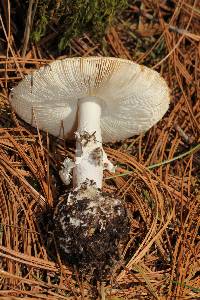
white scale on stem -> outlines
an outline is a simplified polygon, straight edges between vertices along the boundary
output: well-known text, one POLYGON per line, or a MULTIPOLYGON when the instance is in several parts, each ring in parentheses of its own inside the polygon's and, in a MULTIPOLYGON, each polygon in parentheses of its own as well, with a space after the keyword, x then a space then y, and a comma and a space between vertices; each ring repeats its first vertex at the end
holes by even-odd
POLYGON ((112 172, 115 172, 115 168, 112 164, 108 159, 106 154, 103 149, 102 144, 102 140, 100 123, 101 113, 101 106, 98 101, 97 97, 89 97, 79 100, 78 105, 78 126, 76 134, 76 149, 75 162, 73 162, 67 157, 63 163, 63 166, 60 172, 61 178, 65 184, 70 184, 71 175, 70 173, 73 168, 73 187, 79 187, 87 180, 93 180, 96 184, 97 188, 102 188, 103 172, 104 169, 107 169, 112 172))

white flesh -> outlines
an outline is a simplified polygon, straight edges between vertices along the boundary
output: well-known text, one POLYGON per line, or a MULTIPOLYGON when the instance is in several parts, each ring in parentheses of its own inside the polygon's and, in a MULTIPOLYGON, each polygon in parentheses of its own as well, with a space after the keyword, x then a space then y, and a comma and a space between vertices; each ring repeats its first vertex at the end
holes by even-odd
POLYGON ((107 156, 102 147, 102 140, 100 124, 101 112, 101 106, 98 101, 97 97, 89 97, 79 100, 78 107, 78 126, 76 134, 76 147, 75 162, 74 162, 68 158, 64 160, 62 168, 59 173, 62 180, 64 184, 69 185, 72 177, 71 172, 73 169, 73 187, 75 188, 80 187, 81 184, 87 180, 93 180, 96 184, 97 188, 102 188, 103 172, 104 169, 107 169, 111 172, 115 172, 115 168, 112 163, 108 160, 107 156))
POLYGON ((76 135, 76 155, 75 162, 76 166, 73 170, 73 186, 78 187, 84 182, 88 179, 93 180, 98 188, 102 188, 103 172, 103 156, 102 141, 100 124, 101 112, 101 107, 98 102, 94 97, 89 97, 85 99, 79 100, 78 115, 78 127, 76 135), (88 134, 88 138, 83 136, 88 134))

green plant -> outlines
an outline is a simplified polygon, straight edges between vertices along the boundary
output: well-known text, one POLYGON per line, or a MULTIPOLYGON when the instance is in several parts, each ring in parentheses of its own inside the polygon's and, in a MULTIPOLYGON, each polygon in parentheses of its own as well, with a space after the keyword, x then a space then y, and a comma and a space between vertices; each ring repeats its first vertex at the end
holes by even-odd
POLYGON ((94 38, 100 38, 104 35, 106 30, 113 22, 118 12, 119 12, 127 6, 127 0, 76 0, 72 1, 68 0, 39 0, 38 3, 32 27, 32 41, 38 42, 47 32, 50 28, 54 32, 58 33, 58 46, 59 50, 64 50, 67 46, 72 38, 81 36, 83 33, 90 32, 94 38))

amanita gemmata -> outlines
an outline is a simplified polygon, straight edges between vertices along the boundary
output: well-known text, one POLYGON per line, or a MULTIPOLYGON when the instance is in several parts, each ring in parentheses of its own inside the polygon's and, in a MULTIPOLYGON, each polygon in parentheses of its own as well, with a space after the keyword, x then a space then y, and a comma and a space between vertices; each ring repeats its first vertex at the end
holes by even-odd
POLYGON ((129 230, 129 222, 123 201, 102 191, 103 170, 107 169, 114 173, 115 169, 102 148, 102 142, 112 142, 119 141, 148 130, 162 118, 169 106, 169 90, 165 81, 157 72, 128 60, 102 57, 87 57, 83 58, 70 58, 55 61, 49 65, 42 67, 31 75, 26 76, 11 92, 10 101, 13 108, 20 117, 36 127, 35 119, 39 128, 50 133, 55 136, 61 136, 61 132, 66 139, 75 136, 76 140, 76 151, 74 162, 67 157, 60 172, 61 178, 66 185, 73 179, 73 189, 60 197, 60 201, 55 210, 54 219, 56 226, 56 237, 63 257, 86 269, 90 267, 99 272, 103 273, 107 265, 111 265, 118 257, 118 247, 122 240, 127 238, 129 230))

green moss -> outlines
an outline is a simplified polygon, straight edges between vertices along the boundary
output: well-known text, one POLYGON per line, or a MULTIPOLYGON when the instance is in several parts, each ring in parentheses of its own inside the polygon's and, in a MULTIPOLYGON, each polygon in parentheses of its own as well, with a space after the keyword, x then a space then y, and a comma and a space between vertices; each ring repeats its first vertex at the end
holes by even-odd
POLYGON ((36 42, 40 41, 41 38, 46 35, 49 28, 58 35, 58 49, 63 50, 70 44, 70 39, 81 36, 84 33, 88 32, 95 38, 102 38, 106 30, 113 22, 117 13, 122 11, 127 5, 127 0, 53 0, 39 0, 33 23, 32 32, 32 40, 36 42))
POLYGON ((39 42, 42 36, 44 36, 46 31, 46 27, 48 23, 48 20, 46 16, 41 16, 40 21, 37 27, 37 31, 36 29, 32 34, 32 38, 35 42, 39 42))

